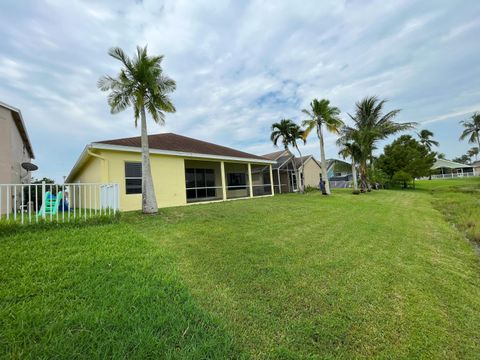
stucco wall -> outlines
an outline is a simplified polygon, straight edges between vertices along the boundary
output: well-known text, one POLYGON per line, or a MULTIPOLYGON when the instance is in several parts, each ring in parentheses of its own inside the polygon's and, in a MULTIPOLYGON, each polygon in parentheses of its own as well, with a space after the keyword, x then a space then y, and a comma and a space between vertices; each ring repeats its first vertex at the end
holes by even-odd
MULTIPOLYGON (((156 195, 158 207, 168 207, 182 205, 186 204, 185 175, 184 158, 152 154, 150 157, 152 174, 156 195)), ((141 162, 141 153, 109 151, 105 150, 98 153, 107 160, 107 179, 101 182, 119 183, 120 201, 120 209, 123 211, 137 210, 141 209, 141 194, 126 194, 125 183, 125 161, 132 161, 141 162)))
MULTIPOLYGON (((18 184, 30 182, 30 175, 27 176, 27 172, 21 167, 21 162, 30 162, 31 159, 21 137, 10 110, 0 107, 0 184, 18 184)), ((4 189, 0 203, 2 215, 6 212, 7 201, 6 198, 6 189, 4 189)), ((17 208, 21 207, 21 188, 17 186, 17 208)), ((13 187, 10 192, 11 196, 10 204, 13 209, 14 189, 13 187)))
POLYGON ((10 134, 12 133, 10 128, 14 125, 12 116, 10 111, 0 106, 0 183, 11 183, 11 145, 10 147, 11 139, 10 134))
POLYGON ((321 167, 311 158, 304 163, 304 185, 306 186, 319 187, 321 167))
POLYGON ((10 132, 11 140, 10 144, 11 150, 11 179, 12 183, 30 183, 30 173, 27 177, 27 173, 21 166, 21 162, 30 162, 31 159, 16 125, 11 121, 10 132))

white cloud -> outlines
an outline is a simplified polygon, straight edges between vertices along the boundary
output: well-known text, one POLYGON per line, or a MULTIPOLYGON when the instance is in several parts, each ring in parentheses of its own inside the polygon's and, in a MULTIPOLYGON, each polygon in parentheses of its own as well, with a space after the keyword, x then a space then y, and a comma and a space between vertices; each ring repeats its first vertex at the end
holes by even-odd
MULTIPOLYGON (((177 90, 172 96, 178 113, 168 114, 165 128, 149 123, 150 132, 171 131, 258 153, 268 153, 273 148, 269 141, 270 124, 284 117, 301 120, 300 108, 307 106, 313 97, 326 97, 342 110, 342 117, 348 121, 346 112, 352 112, 355 102, 365 96, 374 94, 391 99, 387 108, 401 108, 400 121, 420 121, 440 134, 445 124, 451 127, 451 134, 459 131, 458 122, 442 120, 464 115, 478 106, 479 49, 466 40, 469 36, 478 37, 479 27, 475 16, 480 10, 480 3, 463 4, 407 1, 398 2, 370 1, 328 1, 319 6, 317 1, 292 2, 284 1, 269 2, 253 0, 247 2, 223 1, 115 1, 95 2, 50 0, 42 1, 0 3, 0 34, 4 40, 0 44, 0 100, 22 108, 37 155, 41 174, 58 178, 67 173, 85 144, 94 140, 136 135, 131 111, 110 116, 105 95, 95 87, 100 75, 117 73, 120 64, 106 55, 108 48, 119 45, 132 55, 136 45, 148 44, 150 53, 165 54, 164 70, 177 81, 177 90), (55 144, 48 140, 53 134, 59 134, 55 144)), ((442 152, 460 152, 466 145, 458 144, 456 135, 442 141, 442 152)), ((326 134, 327 157, 336 157, 335 135, 326 134)), ((318 156, 318 142, 313 135, 303 151, 318 156)))

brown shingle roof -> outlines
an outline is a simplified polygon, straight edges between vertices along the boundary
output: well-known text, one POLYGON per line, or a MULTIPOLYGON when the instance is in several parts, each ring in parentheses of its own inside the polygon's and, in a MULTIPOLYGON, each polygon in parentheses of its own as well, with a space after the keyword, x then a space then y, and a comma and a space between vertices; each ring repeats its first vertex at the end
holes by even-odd
MULTIPOLYGON (((150 149, 191 153, 212 155, 242 158, 250 159, 269 160, 263 157, 222 146, 211 143, 171 133, 148 135, 150 149)), ((134 147, 141 147, 141 136, 136 137, 99 141, 94 143, 134 147)))
POLYGON ((271 160, 276 160, 286 152, 288 151, 286 150, 280 150, 275 152, 262 155, 262 157, 264 157, 271 160))

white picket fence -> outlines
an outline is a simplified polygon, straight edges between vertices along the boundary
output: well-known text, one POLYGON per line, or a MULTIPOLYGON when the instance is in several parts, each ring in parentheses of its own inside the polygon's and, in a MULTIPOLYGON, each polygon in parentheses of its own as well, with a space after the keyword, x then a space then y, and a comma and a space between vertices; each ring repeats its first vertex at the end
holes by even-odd
POLYGON ((50 221, 65 222, 80 219, 85 220, 97 216, 108 216, 115 215, 119 210, 119 191, 118 184, 88 183, 54 184, 48 184, 44 182, 40 184, 0 184, 0 221, 15 222, 22 224, 30 224, 50 221))

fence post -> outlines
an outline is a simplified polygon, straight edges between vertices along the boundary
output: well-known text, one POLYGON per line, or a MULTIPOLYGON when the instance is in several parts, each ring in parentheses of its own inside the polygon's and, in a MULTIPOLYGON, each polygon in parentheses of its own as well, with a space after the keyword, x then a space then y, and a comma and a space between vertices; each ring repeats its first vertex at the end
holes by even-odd
MULTIPOLYGON (((43 208, 46 209, 45 198, 46 187, 45 182, 46 181, 42 181, 42 204, 43 208)), ((45 214, 45 210, 42 212, 42 218, 44 219, 46 218, 45 214)))

